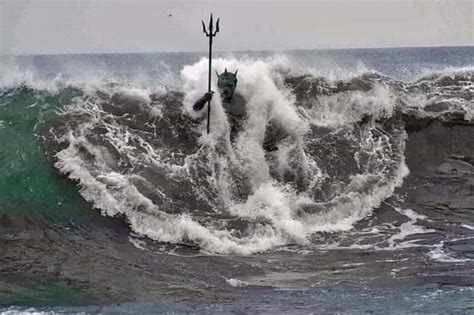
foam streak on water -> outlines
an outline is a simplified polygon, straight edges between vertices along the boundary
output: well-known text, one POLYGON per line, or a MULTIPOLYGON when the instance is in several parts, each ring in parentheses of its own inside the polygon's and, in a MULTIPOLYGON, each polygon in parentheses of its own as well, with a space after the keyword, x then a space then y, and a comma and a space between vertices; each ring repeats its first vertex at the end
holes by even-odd
MULTIPOLYGON (((0 287, 0 297, 20 306, 24 298, 47 302, 50 295, 63 296, 76 304, 98 304, 119 301, 152 301, 157 296, 180 300, 227 301, 233 298, 248 301, 247 295, 287 299, 284 305, 309 304, 324 289, 333 297, 333 288, 367 288, 427 285, 421 295, 434 302, 441 294, 435 289, 447 285, 472 287, 473 240, 472 191, 474 169, 472 145, 474 78, 470 62, 443 63, 444 58, 428 55, 434 66, 416 57, 393 61, 400 51, 351 51, 358 60, 325 63, 330 56, 321 53, 295 61, 297 53, 277 56, 220 55, 213 60, 213 71, 239 71, 237 92, 245 101, 247 113, 242 119, 226 115, 214 79, 210 134, 206 134, 207 108, 195 113, 191 104, 207 90, 207 60, 199 55, 147 56, 109 56, 1 58, 0 81, 0 191, 0 239, 6 246, 0 248, 0 287), (56 292, 49 295, 26 295, 31 292, 56 292), (398 69, 403 61, 408 69, 398 69), (300 292, 308 292, 308 301, 300 292)), ((331 304, 327 312, 345 312, 331 304)), ((466 49, 460 49, 459 58, 465 58, 466 49)), ((379 296, 376 288, 366 295, 379 296)), ((367 311, 380 312, 380 306, 367 311)), ((445 56, 443 48, 435 52, 445 56)))

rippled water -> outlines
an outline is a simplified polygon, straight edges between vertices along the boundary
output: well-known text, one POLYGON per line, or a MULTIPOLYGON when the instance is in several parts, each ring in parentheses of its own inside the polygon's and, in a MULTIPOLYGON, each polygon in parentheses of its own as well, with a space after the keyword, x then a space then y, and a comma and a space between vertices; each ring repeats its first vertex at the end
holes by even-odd
POLYGON ((473 47, 370 50, 311 51, 222 54, 213 62, 216 71, 239 69, 238 93, 247 101, 247 115, 239 120, 227 120, 218 97, 214 97, 210 135, 205 134, 205 116, 190 109, 192 102, 206 90, 207 61, 198 54, 37 56, 2 57, 0 73, 0 160, 0 305, 7 314, 20 311, 105 313, 176 312, 240 312, 287 313, 442 312, 468 313, 473 311, 474 205, 473 47))

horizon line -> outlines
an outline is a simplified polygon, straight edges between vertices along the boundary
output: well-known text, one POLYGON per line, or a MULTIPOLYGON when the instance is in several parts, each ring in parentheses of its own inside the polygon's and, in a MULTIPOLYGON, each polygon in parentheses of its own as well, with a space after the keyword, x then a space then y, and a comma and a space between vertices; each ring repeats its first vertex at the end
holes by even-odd
MULTIPOLYGON (((340 50, 367 50, 371 49, 375 50, 390 49, 405 49, 428 48, 474 48, 474 44, 468 44, 466 45, 441 45, 429 46, 425 45, 419 46, 405 46, 361 47, 343 47, 345 48, 338 47, 336 48, 332 47, 322 48, 324 47, 316 48, 306 48, 284 49, 263 49, 227 50, 214 50, 215 53, 225 53, 270 52, 280 53, 283 52, 309 51, 340 50)), ((197 50, 185 50, 183 51, 126 51, 116 52, 112 51, 108 52, 58 52, 36 53, 30 54, 23 53, 17 54, 6 54, 0 53, 0 57, 18 57, 41 56, 51 56, 74 55, 90 55, 133 54, 176 54, 180 53, 189 54, 207 54, 207 51, 197 50)))

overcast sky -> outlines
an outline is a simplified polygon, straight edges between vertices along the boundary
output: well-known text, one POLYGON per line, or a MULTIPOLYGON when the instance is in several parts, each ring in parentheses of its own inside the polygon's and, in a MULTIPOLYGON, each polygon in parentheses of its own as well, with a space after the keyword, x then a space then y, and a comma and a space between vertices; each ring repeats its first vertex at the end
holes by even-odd
POLYGON ((321 1, 317 0, 272 0, 246 1, 216 0, 209 1, 193 0, 0 0, 0 54, 88 53, 93 52, 144 52, 207 51, 207 42, 202 32, 200 19, 207 21, 211 11, 221 18, 221 31, 215 41, 215 49, 224 51, 247 50, 267 50, 326 48, 366 47, 474 45, 474 0, 380 0, 376 1, 346 0, 321 1))

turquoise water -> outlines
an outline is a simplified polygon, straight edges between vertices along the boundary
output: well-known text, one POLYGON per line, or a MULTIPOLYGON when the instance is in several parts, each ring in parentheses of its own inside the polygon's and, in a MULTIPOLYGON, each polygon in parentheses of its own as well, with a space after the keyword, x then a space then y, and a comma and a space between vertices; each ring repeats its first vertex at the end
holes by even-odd
POLYGON ((0 190, 2 194, 0 201, 0 213, 31 216, 50 216, 54 218, 66 218, 76 213, 80 213, 84 206, 75 186, 65 179, 61 178, 48 161, 41 147, 41 142, 37 133, 43 122, 55 117, 56 111, 80 93, 76 90, 67 90, 56 95, 40 91, 36 91, 26 87, 20 87, 14 90, 8 90, 1 96, 2 102, 0 109, 1 124, 0 131, 0 141, 2 145, 0 149, 0 159, 1 163, 0 174, 0 190))

